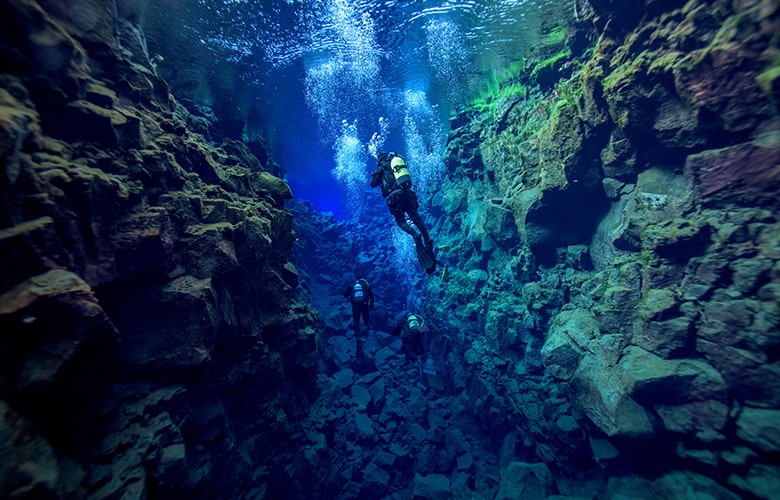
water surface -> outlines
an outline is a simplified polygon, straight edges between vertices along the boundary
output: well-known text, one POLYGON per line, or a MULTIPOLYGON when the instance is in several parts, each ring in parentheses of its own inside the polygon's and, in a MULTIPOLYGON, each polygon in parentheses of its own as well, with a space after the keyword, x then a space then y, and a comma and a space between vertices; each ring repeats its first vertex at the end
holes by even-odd
MULTIPOLYGON (((562 32, 565 20, 571 13, 570 3, 561 0, 383 1, 327 0, 251 0, 179 2, 166 0, 153 7, 147 17, 166 20, 172 43, 149 43, 169 62, 183 58, 170 49, 194 48, 185 64, 212 68, 207 80, 221 80, 218 92, 208 83, 197 99, 207 106, 226 100, 225 93, 241 94, 231 97, 246 119, 245 135, 261 130, 270 134, 274 157, 285 169, 296 197, 311 201, 321 210, 354 212, 364 193, 376 150, 394 150, 406 154, 417 176, 419 190, 428 191, 439 177, 450 114, 472 101, 492 78, 512 63, 541 55, 562 32)), ((171 63, 161 63, 161 73, 171 72, 171 63)))

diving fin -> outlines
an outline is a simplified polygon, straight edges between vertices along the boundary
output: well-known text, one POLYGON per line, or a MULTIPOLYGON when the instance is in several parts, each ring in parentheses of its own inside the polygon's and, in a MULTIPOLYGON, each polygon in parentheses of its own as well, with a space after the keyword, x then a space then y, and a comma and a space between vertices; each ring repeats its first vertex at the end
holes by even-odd
POLYGON ((419 238, 415 240, 415 246, 418 260, 428 274, 435 272, 436 266, 436 262, 432 245, 426 247, 419 238))

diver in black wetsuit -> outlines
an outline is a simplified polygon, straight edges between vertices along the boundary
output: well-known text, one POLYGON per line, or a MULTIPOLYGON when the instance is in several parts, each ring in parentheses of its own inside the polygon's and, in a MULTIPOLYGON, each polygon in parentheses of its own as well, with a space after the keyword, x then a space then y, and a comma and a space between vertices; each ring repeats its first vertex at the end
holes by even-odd
POLYGON ((387 205, 398 226, 413 237, 418 245, 422 243, 427 251, 432 254, 433 243, 419 213, 419 203, 416 193, 411 189, 412 183, 405 159, 397 153, 387 153, 381 152, 378 156, 376 169, 372 174, 370 185, 373 188, 381 185, 381 192, 383 197, 387 198, 387 205), (418 230, 419 234, 407 223, 405 214, 407 214, 418 230))
POLYGON ((434 362, 431 356, 431 341, 430 336, 426 333, 425 320, 421 315, 408 312, 404 312, 398 319, 396 325, 390 333, 395 336, 401 336, 402 342, 402 350, 408 359, 416 364, 421 377, 425 374, 430 375, 436 375, 436 371, 434 366, 434 362))
POLYGON ((354 334, 356 339, 356 357, 361 358, 365 356, 361 345, 360 334, 360 322, 361 316, 367 328, 370 328, 370 314, 369 310, 374 308, 375 297, 372 289, 367 280, 363 278, 360 274, 355 274, 355 280, 348 285, 342 294, 344 298, 349 298, 352 305, 353 325, 354 334))

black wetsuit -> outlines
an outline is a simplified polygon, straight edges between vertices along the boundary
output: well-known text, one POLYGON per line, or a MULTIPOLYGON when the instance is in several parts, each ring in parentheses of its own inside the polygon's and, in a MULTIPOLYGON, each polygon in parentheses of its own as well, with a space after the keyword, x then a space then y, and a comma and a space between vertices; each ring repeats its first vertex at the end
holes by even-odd
POLYGON ((408 320, 412 313, 405 313, 398 321, 390 334, 397 336, 401 334, 402 342, 402 349, 408 359, 416 360, 421 358, 427 354, 428 349, 425 341, 422 322, 423 320, 418 316, 420 322, 420 328, 414 331, 410 328, 408 320))
POLYGON ((358 336, 360 332, 360 318, 362 317, 367 328, 369 326, 370 316, 370 310, 374 305, 374 294, 368 282, 364 278, 359 278, 349 285, 343 293, 343 297, 350 298, 352 305, 353 327, 356 338, 359 342, 358 336), (353 296, 354 292, 354 287, 356 283, 360 283, 363 287, 364 301, 356 301, 353 296))
POLYGON ((404 231, 416 238, 422 237, 427 248, 431 246, 431 239, 419 213, 419 202, 416 194, 411 188, 411 182, 402 186, 398 184, 392 171, 390 164, 392 156, 386 153, 380 153, 377 163, 377 169, 372 173, 371 188, 381 186, 382 196, 387 198, 387 204, 390 212, 398 226, 404 231), (410 227, 406 219, 407 214, 418 230, 420 235, 410 227))

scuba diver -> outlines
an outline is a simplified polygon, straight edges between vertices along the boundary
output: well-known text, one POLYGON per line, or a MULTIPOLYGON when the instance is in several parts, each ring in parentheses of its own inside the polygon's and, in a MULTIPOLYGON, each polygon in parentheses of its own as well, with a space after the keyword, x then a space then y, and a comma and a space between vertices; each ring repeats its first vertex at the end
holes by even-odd
POLYGON ((411 177, 404 157, 394 152, 388 153, 382 152, 378 154, 376 170, 372 174, 370 185, 372 188, 380 186, 382 196, 386 198, 389 210, 399 228, 412 236, 415 242, 418 258, 421 264, 429 274, 434 272, 436 264, 433 252, 433 243, 419 213, 419 203, 416 193, 411 189, 412 184, 411 177), (406 219, 407 214, 419 233, 410 226, 406 219))
POLYGON ((374 308, 374 294, 368 282, 360 274, 356 274, 354 282, 350 283, 346 288, 342 294, 344 298, 349 298, 352 305, 353 327, 356 340, 356 357, 360 358, 364 357, 364 352, 360 340, 360 322, 361 316, 367 328, 369 327, 370 309, 374 308))
POLYGON ((422 379, 423 374, 432 375, 436 375, 434 362, 430 355, 430 340, 425 333, 425 319, 420 315, 406 312, 401 315, 391 333, 396 336, 401 335, 402 341, 402 349, 408 359, 416 363, 422 379), (424 356, 426 360, 424 368, 422 362, 424 356))

